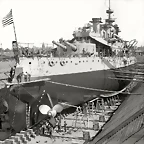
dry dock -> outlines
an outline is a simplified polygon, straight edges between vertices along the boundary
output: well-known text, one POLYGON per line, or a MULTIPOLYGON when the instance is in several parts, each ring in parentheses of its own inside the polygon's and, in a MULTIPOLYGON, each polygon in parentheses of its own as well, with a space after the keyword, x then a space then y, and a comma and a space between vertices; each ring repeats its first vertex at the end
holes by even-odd
MULTIPOLYGON (((137 95, 132 94, 127 96, 125 100, 124 100, 121 105, 121 101, 115 97, 108 99, 108 101, 103 101, 103 99, 98 99, 96 105, 92 103, 88 106, 87 115, 82 111, 77 111, 72 114, 64 115, 61 122, 62 130, 61 132, 57 132, 57 127, 52 134, 52 138, 49 138, 48 134, 46 129, 44 133, 40 133, 41 129, 40 127, 46 123, 41 124, 41 126, 36 129, 36 134, 40 130, 38 135, 34 137, 28 138, 27 141, 25 137, 25 142, 22 142, 21 138, 17 136, 13 136, 11 139, 13 142, 13 144, 23 143, 31 144, 39 143, 40 144, 45 143, 52 144, 58 144, 62 143, 67 144, 81 144, 85 143, 90 144, 144 144, 144 84, 140 81, 134 89, 133 89, 132 93, 137 93, 137 95), (64 131, 64 121, 66 121, 66 131, 64 131)), ((0 142, 0 144, 4 144, 7 140, 7 144, 12 144, 8 139, 4 142, 0 142)), ((23 138, 27 135, 22 132, 23 138)))
POLYGON ((137 87, 132 92, 141 93, 141 95, 129 95, 125 101, 120 105, 118 109, 109 121, 103 128, 103 130, 89 143, 92 144, 143 144, 144 142, 144 99, 144 85, 143 83, 139 83, 137 87))

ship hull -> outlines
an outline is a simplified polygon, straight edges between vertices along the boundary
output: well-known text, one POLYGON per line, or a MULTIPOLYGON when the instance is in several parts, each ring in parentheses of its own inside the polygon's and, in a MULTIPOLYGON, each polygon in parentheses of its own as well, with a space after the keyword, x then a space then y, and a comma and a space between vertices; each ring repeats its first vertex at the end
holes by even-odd
MULTIPOLYGON (((115 71, 109 70, 94 71, 88 72, 70 74, 58 75, 39 77, 32 77, 32 80, 45 79, 49 78, 49 80, 46 80, 41 89, 37 87, 34 87, 34 84, 24 84, 23 86, 26 90, 27 91, 36 98, 40 95, 42 95, 43 91, 46 91, 43 93, 48 93, 51 97, 52 98, 56 98, 54 99, 65 101, 63 102, 68 102, 74 105, 80 104, 80 103, 91 99, 93 98, 89 95, 101 96, 99 95, 102 94, 109 93, 109 91, 117 91, 122 89, 131 81, 126 81, 117 79, 116 80, 117 76, 121 76, 121 77, 126 74, 122 71, 130 69, 134 67, 134 65, 129 66, 117 69, 113 70, 115 71), (37 96, 36 94, 37 91, 37 96)), ((21 97, 24 97, 25 93, 26 92, 22 91, 20 93, 21 97)), ((132 78, 132 74, 130 74, 131 76, 132 78)))
POLYGON ((72 103, 70 104, 76 105, 84 101, 84 96, 91 95, 95 95, 99 96, 100 94, 107 93, 105 90, 113 91, 117 91, 119 88, 119 84, 118 80, 114 79, 110 79, 109 77, 114 78, 116 77, 114 73, 110 71, 106 70, 107 71, 96 71, 73 74, 58 75, 52 76, 36 77, 32 77, 32 80, 45 79, 49 79, 40 84, 39 82, 35 83, 35 82, 30 83, 26 83, 22 85, 22 87, 18 89, 20 96, 21 100, 24 101, 32 103, 33 101, 34 100, 27 97, 25 97, 25 95, 27 92, 35 99, 37 99, 41 94, 41 97, 43 93, 48 93, 51 97, 52 98, 57 99, 62 101, 72 103))
MULTIPOLYGON (((122 81, 115 79, 111 79, 108 77, 115 78, 119 75, 123 75, 123 73, 116 73, 110 70, 105 70, 101 71, 96 71, 80 73, 50 76, 38 77, 32 77, 33 80, 39 79, 50 78, 46 82, 44 81, 26 83, 21 85, 22 86, 17 85, 11 86, 10 89, 9 93, 7 96, 3 95, 6 100, 9 106, 9 113, 10 125, 14 124, 13 125, 13 127, 17 132, 25 128, 26 124, 26 103, 28 103, 31 107, 31 115, 30 117, 31 125, 33 125, 33 117, 34 113, 38 113, 37 114, 35 122, 40 120, 45 117, 39 113, 38 109, 39 105, 44 104, 46 104, 50 106, 50 103, 48 98, 46 94, 49 94, 52 100, 54 105, 58 103, 59 102, 66 102, 73 105, 78 105, 90 100, 103 94, 107 93, 109 92, 103 90, 107 90, 112 91, 117 91, 121 89, 120 87, 121 83, 123 88, 131 81, 122 81), (13 117, 15 111, 15 116, 13 120, 13 117)), ((133 65, 129 65, 131 66, 124 67, 116 70, 121 71, 130 69, 135 66, 133 65)))

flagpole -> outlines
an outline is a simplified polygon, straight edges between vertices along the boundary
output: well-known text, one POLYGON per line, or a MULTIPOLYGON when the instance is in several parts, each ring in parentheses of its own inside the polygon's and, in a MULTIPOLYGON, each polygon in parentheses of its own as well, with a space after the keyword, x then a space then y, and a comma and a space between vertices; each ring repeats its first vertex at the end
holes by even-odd
MULTIPOLYGON (((14 20, 13 18, 13 27, 15 38, 16 43, 16 47, 19 54, 18 46, 18 43, 17 38, 15 25, 14 20)), ((19 61, 16 57, 16 63, 19 63, 19 61), (17 60, 18 60, 18 61, 17 62, 17 60)), ((13 12, 12 14, 12 19, 13 17, 13 12)), ((12 9, 11 10, 12 12, 12 9)), ((18 56, 18 55, 17 54, 17 56, 18 56)))
MULTIPOLYGON (((14 19, 13 20, 13 26, 15 38, 16 43, 17 42, 17 38, 15 26, 14 19)), ((13 14, 12 12, 12 16, 13 18, 13 14)))
POLYGON ((17 43, 17 39, 15 26, 14 21, 13 22, 13 26, 15 38, 15 39, 17 43))

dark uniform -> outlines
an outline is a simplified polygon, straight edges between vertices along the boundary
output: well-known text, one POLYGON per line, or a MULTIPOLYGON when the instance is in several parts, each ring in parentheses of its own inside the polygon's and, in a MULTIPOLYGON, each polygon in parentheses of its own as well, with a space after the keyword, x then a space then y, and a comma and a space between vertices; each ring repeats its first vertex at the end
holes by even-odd
POLYGON ((65 120, 64 122, 64 130, 66 133, 67 129, 67 124, 65 120))
POLYGON ((17 76, 17 81, 19 84, 22 80, 23 72, 21 73, 17 76))
POLYGON ((16 66, 12 67, 11 66, 10 74, 8 80, 10 82, 12 82, 13 78, 14 78, 16 66))
POLYGON ((61 117, 59 117, 58 122, 57 128, 58 126, 58 132, 62 131, 61 130, 61 117))

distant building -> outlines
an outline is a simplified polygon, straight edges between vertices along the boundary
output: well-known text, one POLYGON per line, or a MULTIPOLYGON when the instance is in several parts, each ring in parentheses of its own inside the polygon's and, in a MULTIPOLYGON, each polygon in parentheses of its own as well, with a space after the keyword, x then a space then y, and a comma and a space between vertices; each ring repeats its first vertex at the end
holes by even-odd
POLYGON ((134 51, 139 55, 143 55, 144 53, 144 47, 139 47, 134 51))

